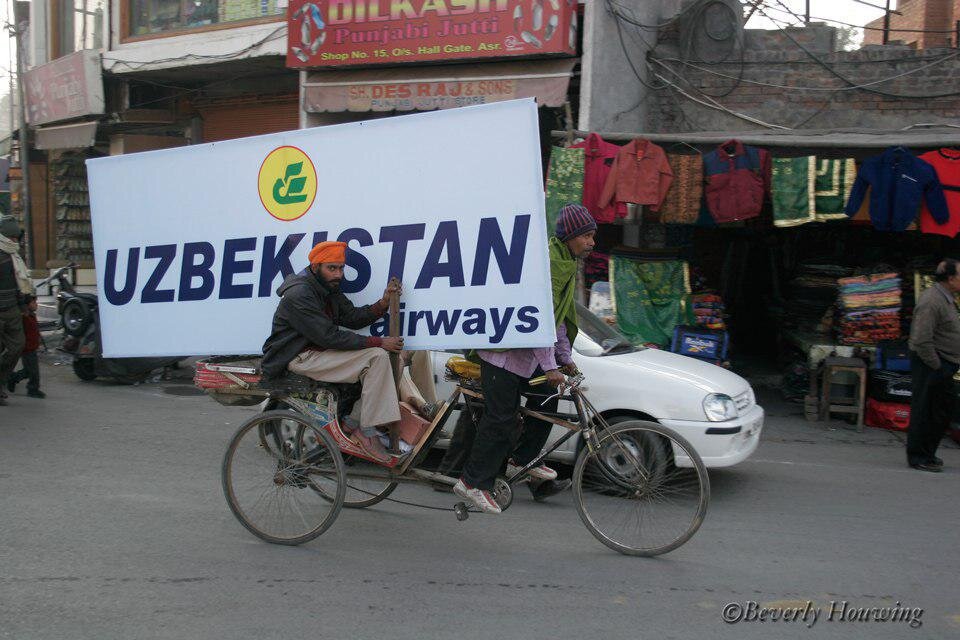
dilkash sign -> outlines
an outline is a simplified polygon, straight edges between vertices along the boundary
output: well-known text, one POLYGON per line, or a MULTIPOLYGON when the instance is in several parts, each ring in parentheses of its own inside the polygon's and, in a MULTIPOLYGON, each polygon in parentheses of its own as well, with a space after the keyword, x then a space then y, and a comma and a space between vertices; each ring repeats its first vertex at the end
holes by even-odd
MULTIPOLYGON (((159 151, 87 160, 104 355, 111 357, 258 353, 270 332, 271 320, 278 303, 277 289, 284 278, 307 267, 309 250, 318 242, 332 238, 349 244, 342 290, 359 306, 379 299, 391 275, 404 282, 399 317, 406 348, 415 349, 545 347, 555 342, 536 103, 532 99, 302 130, 159 151)), ((390 327, 385 317, 367 329, 374 335, 384 336, 390 327)))
POLYGON ((575 0, 319 0, 315 1, 291 0, 288 11, 288 67, 302 68, 384 64, 392 65, 413 62, 564 55, 575 55, 577 26, 575 0))

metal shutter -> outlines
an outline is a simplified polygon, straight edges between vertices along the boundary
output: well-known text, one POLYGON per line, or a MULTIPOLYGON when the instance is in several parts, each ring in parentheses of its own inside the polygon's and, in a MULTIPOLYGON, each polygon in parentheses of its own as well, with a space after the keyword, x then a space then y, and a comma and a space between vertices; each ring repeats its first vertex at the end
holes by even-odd
POLYGON ((299 100, 296 94, 291 95, 266 97, 252 96, 227 100, 213 101, 196 105, 203 120, 203 141, 211 142, 298 129, 299 125, 299 100))

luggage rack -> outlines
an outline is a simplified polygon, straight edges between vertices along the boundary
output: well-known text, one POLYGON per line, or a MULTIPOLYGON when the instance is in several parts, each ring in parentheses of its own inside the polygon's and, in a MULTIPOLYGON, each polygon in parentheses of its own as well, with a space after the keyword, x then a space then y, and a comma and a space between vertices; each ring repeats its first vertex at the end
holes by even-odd
POLYGON ((327 386, 304 376, 288 373, 278 379, 264 379, 260 367, 261 355, 236 355, 234 356, 216 356, 199 360, 196 364, 194 384, 218 402, 227 406, 248 406, 258 404, 269 398, 314 393, 327 386))

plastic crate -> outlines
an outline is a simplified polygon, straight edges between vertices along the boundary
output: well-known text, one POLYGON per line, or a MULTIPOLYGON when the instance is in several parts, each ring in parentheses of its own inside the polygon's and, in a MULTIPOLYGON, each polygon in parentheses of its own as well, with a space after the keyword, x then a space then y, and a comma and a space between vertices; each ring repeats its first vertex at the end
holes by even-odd
POLYGON ((909 347, 907 341, 882 341, 877 344, 875 369, 883 371, 906 373, 911 371, 911 363, 909 347))
POLYGON ((909 426, 910 418, 910 404, 879 401, 871 398, 867 400, 865 422, 867 426, 906 432, 909 426))
POLYGON ((671 346, 671 352, 707 361, 717 364, 726 360, 729 342, 729 337, 727 331, 705 329, 700 327, 684 325, 675 327, 671 346))

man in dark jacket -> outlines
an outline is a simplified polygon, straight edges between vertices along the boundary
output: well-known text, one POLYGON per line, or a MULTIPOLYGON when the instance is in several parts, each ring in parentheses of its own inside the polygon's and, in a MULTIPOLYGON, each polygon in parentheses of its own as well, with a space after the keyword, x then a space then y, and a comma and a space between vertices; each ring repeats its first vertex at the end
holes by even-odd
POLYGON ((342 242, 321 242, 310 251, 310 267, 301 272, 287 277, 278 291, 282 297, 273 319, 272 331, 263 348, 262 370, 268 379, 280 377, 288 370, 296 374, 331 383, 362 383, 360 427, 349 436, 370 456, 386 463, 390 458, 378 438, 378 428, 401 420, 394 378, 387 351, 400 352, 403 347, 403 338, 363 336, 341 328, 358 329, 368 326, 387 313, 389 294, 402 291, 398 280, 391 280, 382 299, 371 305, 356 308, 340 290, 347 245, 342 242))
POLYGON ((23 316, 26 311, 26 297, 34 293, 25 265, 19 254, 19 239, 21 232, 17 219, 10 215, 2 215, 0 219, 0 407, 7 404, 7 381, 21 355, 25 341, 23 326, 23 316))

